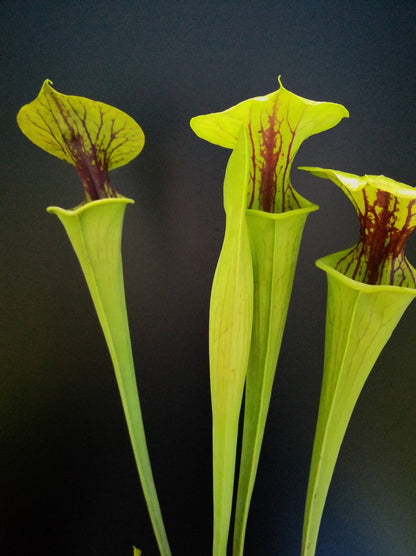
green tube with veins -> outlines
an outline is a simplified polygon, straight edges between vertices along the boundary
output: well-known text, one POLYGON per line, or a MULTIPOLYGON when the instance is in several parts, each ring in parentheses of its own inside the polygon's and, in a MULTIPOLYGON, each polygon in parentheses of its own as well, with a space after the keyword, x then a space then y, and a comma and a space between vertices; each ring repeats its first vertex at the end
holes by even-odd
POLYGON ((246 195, 241 183, 247 179, 247 168, 246 147, 248 140, 247 135, 243 129, 241 139, 230 157, 224 182, 224 206, 226 214, 226 226, 223 244, 213 281, 210 306, 209 337, 211 399, 213 419, 213 448, 214 482, 213 486, 214 524, 213 555, 218 556, 227 554, 228 530, 232 506, 239 416, 249 355, 253 313, 253 278, 248 230, 245 214, 246 195))
POLYGON ((416 226, 416 189, 382 176, 360 176, 327 169, 303 167, 316 176, 330 179, 346 193, 356 209, 360 223, 360 237, 358 243, 351 248, 317 260, 317 266, 326 272, 328 284, 324 372, 307 494, 301 556, 311 556, 315 554, 320 524, 326 499, 336 462, 352 413, 361 391, 370 372, 405 310, 416 295, 416 271, 405 257, 405 243, 416 226))
POLYGON ((252 336, 247 374, 241 459, 237 494, 234 536, 234 556, 242 555, 244 551, 244 542, 251 498, 254 487, 277 363, 285 325, 302 234, 308 214, 319 207, 305 201, 304 208, 278 214, 267 213, 254 210, 247 210, 246 215, 249 230, 254 278, 254 312, 252 336))
POLYGON ((224 185, 224 196, 227 219, 223 250, 226 246, 227 258, 221 253, 214 281, 211 300, 210 350, 211 395, 213 412, 214 556, 226 555, 233 496, 238 425, 245 379, 246 385, 243 439, 234 533, 233 555, 242 555, 249 507, 255 480, 277 361, 290 297, 300 240, 307 215, 318 207, 304 199, 294 190, 290 182, 290 171, 293 159, 302 142, 310 136, 335 126, 348 112, 343 106, 334 103, 309 101, 288 91, 280 83, 280 89, 268 95, 247 100, 223 112, 198 116, 191 120, 191 127, 199 137, 233 150, 227 169, 224 185), (239 310, 231 303, 217 300, 217 291, 232 292, 234 301, 238 292, 245 291, 238 299, 239 310), (230 214, 238 215, 238 225, 229 225, 230 214), (230 188, 236 192, 231 196, 225 194, 230 188), (233 269, 239 260, 238 275, 233 269), (217 347, 217 339, 221 339, 221 348, 217 347), (239 306, 246 303, 246 311, 239 306), (237 331, 244 327, 244 335, 237 331), (218 305, 222 310, 212 310, 218 305))
POLYGON ((56 207, 49 207, 48 212, 56 214, 64 226, 81 266, 103 331, 113 364, 139 475, 154 531, 161 555, 167 556, 171 554, 162 517, 152 473, 147 447, 135 375, 125 298, 121 250, 121 239, 124 214, 126 206, 134 202, 118 194, 109 181, 109 170, 127 163, 139 154, 144 144, 144 135, 137 123, 125 113, 106 104, 81 97, 63 95, 52 89, 50 80, 46 80, 37 98, 32 102, 22 107, 17 116, 18 124, 24 134, 39 147, 73 165, 82 179, 86 201, 71 211, 56 207))

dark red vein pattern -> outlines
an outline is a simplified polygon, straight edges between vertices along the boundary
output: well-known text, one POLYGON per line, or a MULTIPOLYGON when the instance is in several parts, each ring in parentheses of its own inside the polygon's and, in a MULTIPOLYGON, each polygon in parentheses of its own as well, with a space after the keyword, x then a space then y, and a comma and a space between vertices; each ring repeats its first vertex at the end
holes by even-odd
MULTIPOLYGON (((368 284, 381 284, 411 287, 416 287, 416 280, 414 272, 405 255, 405 248, 406 242, 416 226, 414 208, 416 199, 409 200, 406 209, 406 217, 403 224, 403 206, 399 207, 399 199, 389 192, 378 189, 375 192, 374 201, 370 202, 367 192, 363 188, 364 212, 359 211, 360 229, 360 241, 344 255, 335 266, 336 269, 349 277, 368 284)), ((354 203, 357 209, 357 203, 354 203)))
POLYGON ((251 160, 252 166, 250 175, 251 185, 249 196, 248 208, 253 208, 272 213, 279 213, 300 208, 299 199, 290 182, 289 175, 292 162, 295 154, 292 150, 293 142, 299 122, 295 126, 291 127, 288 113, 284 115, 279 112, 278 98, 276 98, 271 111, 264 117, 258 115, 251 117, 248 126, 252 150, 251 160))
POLYGON ((109 181, 109 170, 126 163, 139 153, 143 145, 143 135, 138 125, 124 113, 106 104, 79 97, 73 97, 59 94, 46 82, 40 95, 32 104, 26 107, 25 133, 37 144, 52 154, 73 164, 83 183, 87 201, 118 196, 109 181))

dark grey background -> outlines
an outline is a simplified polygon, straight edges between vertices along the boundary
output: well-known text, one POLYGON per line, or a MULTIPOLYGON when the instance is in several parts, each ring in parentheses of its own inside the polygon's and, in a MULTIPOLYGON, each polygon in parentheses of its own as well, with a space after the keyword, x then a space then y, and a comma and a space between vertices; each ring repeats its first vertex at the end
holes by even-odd
MULTIPOLYGON (((44 211, 51 203, 70 208, 82 201, 82 186, 72 168, 32 145, 18 130, 14 119, 19 107, 35 98, 45 77, 52 79, 58 91, 101 100, 125 110, 141 124, 146 136, 146 147, 136 160, 111 175, 117 190, 137 201, 126 213, 123 247, 126 289, 134 354, 150 451, 167 528, 175 556, 208 556, 211 542, 211 451, 207 327, 210 287, 223 236, 222 183, 229 152, 198 139, 188 127, 191 116, 228 108, 239 101, 276 90, 279 73, 287 89, 307 98, 340 102, 350 110, 350 117, 334 129, 307 140, 297 156, 291 178, 299 192, 322 208, 307 221, 247 534, 247 556, 290 556, 299 554, 304 503, 322 371, 326 283, 324 274, 313 266, 318 257, 346 248, 356 241, 357 223, 352 207, 336 186, 298 171, 296 165, 317 165, 358 173, 382 174, 416 186, 415 17, 413 2, 316 1, 96 2, 0 1, 1 44, 0 313, 1 330, 0 399, 0 553, 5 556, 33 553, 66 556, 128 556, 134 543, 143 549, 144 556, 157 554, 135 468, 110 360, 77 262, 58 220, 44 211)), ((411 556, 416 554, 416 307, 411 305, 372 372, 357 405, 340 454, 323 519, 317 556, 411 556)), ((415 238, 410 240, 408 255, 416 263, 415 238)))

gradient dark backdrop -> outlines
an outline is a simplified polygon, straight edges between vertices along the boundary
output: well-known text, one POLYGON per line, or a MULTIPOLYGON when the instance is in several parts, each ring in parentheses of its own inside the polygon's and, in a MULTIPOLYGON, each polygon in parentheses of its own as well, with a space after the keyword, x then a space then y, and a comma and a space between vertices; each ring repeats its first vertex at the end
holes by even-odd
MULTIPOLYGON (((35 98, 45 77, 53 80, 56 90, 101 100, 125 110, 141 124, 146 136, 146 147, 136 160, 111 175, 117 190, 137 201, 126 213, 123 247, 126 289, 134 354, 151 457, 167 528, 175 556, 209 556, 211 540, 211 451, 207 327, 210 287, 223 236, 222 181, 229 152, 197 139, 188 126, 193 115, 221 110, 247 98, 275 91, 279 73, 287 89, 307 98, 340 102, 350 110, 350 117, 334 129, 308 140, 299 151, 291 178, 297 190, 322 208, 307 221, 248 529, 246 556, 290 556, 299 554, 304 503, 322 372, 326 286, 324 274, 313 266, 316 258, 347 247, 356 241, 357 226, 352 207, 335 185, 295 170, 299 165, 317 165, 358 173, 382 174, 416 186, 415 9, 412 2, 334 1, 242 2, 57 1, 0 1, 1 40, 1 190, 0 203, 1 249, 0 478, 0 554, 7 556, 35 553, 65 556, 130 556, 133 543, 147 556, 158 554, 142 497, 109 356, 77 262, 60 223, 44 209, 54 203, 69 209, 80 202, 83 190, 73 169, 32 145, 19 131, 14 119, 19 107, 35 98)), ((317 550, 317 556, 413 556, 416 550, 416 306, 411 306, 372 372, 356 408, 341 451, 326 506, 317 550)), ((416 241, 410 241, 409 259, 416 263, 416 241)))

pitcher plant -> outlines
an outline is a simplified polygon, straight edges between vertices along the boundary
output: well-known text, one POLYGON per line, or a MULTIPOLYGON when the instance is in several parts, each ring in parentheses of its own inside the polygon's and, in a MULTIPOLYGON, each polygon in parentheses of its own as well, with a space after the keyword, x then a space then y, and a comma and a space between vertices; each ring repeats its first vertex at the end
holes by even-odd
POLYGON ((278 356, 290 298, 300 241, 307 215, 318 208, 295 191, 289 178, 292 162, 302 142, 311 135, 330 129, 349 113, 339 104, 307 100, 288 91, 282 85, 279 78, 279 89, 273 93, 244 101, 222 112, 198 116, 191 119, 191 127, 198 136, 213 143, 233 150, 227 166, 224 183, 224 207, 226 215, 226 226, 223 244, 212 286, 209 331, 210 373, 213 428, 213 480, 214 514, 213 555, 226 556, 233 498, 239 418, 245 386, 245 406, 241 461, 237 495, 233 550, 234 556, 242 555, 249 507, 255 480, 278 356))
POLYGON ((68 210, 54 206, 47 208, 48 212, 57 215, 64 227, 81 266, 103 331, 113 364, 137 467, 153 528, 160 551, 163 556, 171 555, 152 473, 145 435, 133 361, 124 289, 121 248, 122 225, 126 206, 134 202, 116 192, 109 178, 109 171, 127 163, 137 156, 144 146, 144 134, 139 125, 127 114, 104 103, 77 96, 62 95, 52 88, 50 80, 46 79, 37 98, 20 109, 17 119, 20 129, 36 145, 74 166, 82 181, 85 197, 84 201, 74 209, 68 210))
POLYGON ((407 307, 416 295, 416 271, 406 258, 405 251, 406 242, 416 226, 416 189, 383 176, 359 176, 334 170, 310 167, 302 167, 307 171, 319 177, 330 179, 344 191, 355 207, 360 223, 359 241, 351 248, 319 259, 316 265, 326 272, 328 284, 324 371, 307 495, 302 542, 302 556, 314 556, 320 524, 328 491, 338 455, 353 410, 366 380, 382 350, 407 307))

